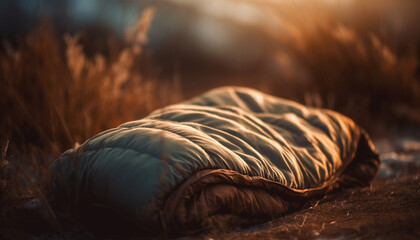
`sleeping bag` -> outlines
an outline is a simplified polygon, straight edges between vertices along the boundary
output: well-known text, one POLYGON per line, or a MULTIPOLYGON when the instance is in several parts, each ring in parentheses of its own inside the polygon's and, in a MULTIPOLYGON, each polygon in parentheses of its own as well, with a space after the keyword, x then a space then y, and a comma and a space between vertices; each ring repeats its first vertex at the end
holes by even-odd
MULTIPOLYGON (((367 134, 350 119, 334 111, 307 107, 292 101, 274 97, 252 89, 237 87, 223 87, 208 92, 191 100, 159 109, 143 119, 126 123, 92 137, 77 148, 66 151, 51 167, 52 177, 50 192, 56 206, 73 206, 79 214, 111 212, 135 225, 138 231, 151 236, 193 234, 219 226, 241 226, 258 223, 282 216, 286 213, 299 208, 308 200, 320 197, 340 188, 369 185, 378 170, 379 159, 375 149, 367 134)), ((114 217, 106 218, 101 221, 115 221, 114 217)))

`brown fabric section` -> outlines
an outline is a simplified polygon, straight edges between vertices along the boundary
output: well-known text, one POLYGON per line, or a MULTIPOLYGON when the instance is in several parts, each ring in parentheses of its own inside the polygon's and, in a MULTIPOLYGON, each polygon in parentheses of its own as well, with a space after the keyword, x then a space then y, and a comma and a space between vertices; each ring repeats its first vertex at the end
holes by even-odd
POLYGON ((231 170, 219 169, 213 170, 204 170, 200 171, 191 177, 174 192, 167 200, 163 211, 161 214, 163 227, 169 235, 178 234, 192 234, 214 228, 219 228, 227 225, 231 227, 236 226, 240 226, 258 223, 280 216, 290 210, 298 208, 304 203, 305 199, 322 195, 335 189, 337 186, 334 182, 319 188, 308 190, 302 190, 290 189, 278 183, 259 177, 252 177, 240 174, 231 170))
POLYGON ((361 187, 368 186, 373 178, 376 174, 379 168, 380 161, 379 156, 374 147, 373 144, 368 135, 365 131, 362 131, 355 157, 345 169, 341 177, 340 182, 341 187, 352 187, 357 186, 361 187))

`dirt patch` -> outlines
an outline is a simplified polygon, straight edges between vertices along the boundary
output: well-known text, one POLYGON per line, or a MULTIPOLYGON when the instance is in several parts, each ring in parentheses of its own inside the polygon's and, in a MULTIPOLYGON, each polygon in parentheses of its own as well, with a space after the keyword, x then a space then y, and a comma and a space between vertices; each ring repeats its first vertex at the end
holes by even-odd
POLYGON ((310 203, 302 210, 287 215, 283 217, 252 228, 231 233, 214 233, 203 236, 203 238, 232 239, 268 239, 272 238, 291 239, 352 239, 356 238, 369 239, 420 239, 420 231, 418 227, 420 223, 420 168, 408 166, 400 170, 400 177, 382 179, 378 177, 369 188, 351 189, 338 193, 310 203))

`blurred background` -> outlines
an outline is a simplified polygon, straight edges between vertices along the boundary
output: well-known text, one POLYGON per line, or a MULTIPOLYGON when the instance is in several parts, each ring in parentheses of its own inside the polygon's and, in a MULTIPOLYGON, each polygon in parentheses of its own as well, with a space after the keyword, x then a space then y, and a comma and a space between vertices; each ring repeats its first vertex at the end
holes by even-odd
POLYGON ((1 0, 0 15, 1 50, 0 55, 0 79, 1 143, 8 151, 4 153, 22 161, 36 161, 33 165, 46 167, 65 150, 108 128, 115 127, 124 122, 141 118, 157 108, 187 99, 217 86, 230 85, 249 86, 280 97, 287 98, 312 106, 333 109, 349 116, 373 134, 382 134, 391 128, 401 129, 420 125, 420 81, 419 76, 420 2, 416 0, 320 0, 316 1, 308 0, 219 0, 205 1, 183 0, 17 0, 11 1, 1 0))

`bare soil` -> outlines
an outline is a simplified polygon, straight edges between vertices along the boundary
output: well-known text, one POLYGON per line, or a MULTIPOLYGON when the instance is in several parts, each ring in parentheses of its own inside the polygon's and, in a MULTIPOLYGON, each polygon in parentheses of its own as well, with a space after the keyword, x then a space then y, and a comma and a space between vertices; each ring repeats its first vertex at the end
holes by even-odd
POLYGON ((351 189, 326 197, 318 201, 313 201, 302 210, 293 213, 259 226, 233 233, 212 233, 202 238, 229 239, 420 239, 420 168, 411 166, 400 170, 400 177, 389 178, 385 179, 378 177, 369 188, 351 189))

